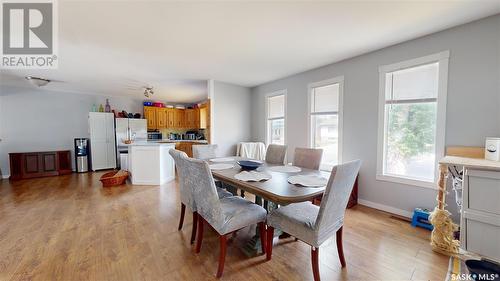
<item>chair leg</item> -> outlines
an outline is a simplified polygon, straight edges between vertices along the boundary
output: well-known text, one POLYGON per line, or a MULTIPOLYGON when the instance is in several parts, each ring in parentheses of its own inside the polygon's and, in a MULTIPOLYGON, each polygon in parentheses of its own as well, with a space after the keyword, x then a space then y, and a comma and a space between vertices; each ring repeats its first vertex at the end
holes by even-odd
POLYGON ((271 260, 272 254, 273 241, 274 233, 274 228, 270 226, 268 226, 267 229, 267 245, 266 256, 266 260, 271 260))
POLYGON ((266 252, 266 246, 267 248, 266 240, 266 236, 265 223, 263 222, 259 222, 258 224, 260 236, 261 244, 262 254, 265 254, 266 252))
POLYGON ((311 247, 311 258, 312 266, 314 281, 320 281, 319 264, 319 248, 313 247, 311 247))
POLYGON ((337 230, 336 235, 336 241, 338 253, 342 269, 346 267, 346 264, 343 250, 342 233, 343 227, 341 227, 337 230))
POLYGON ((204 221, 205 221, 203 217, 198 215, 198 219, 197 236, 196 249, 196 253, 200 253, 203 236, 204 221))
POLYGON ((227 239, 226 235, 220 235, 220 251, 219 260, 218 269, 216 277, 219 278, 222 276, 224 268, 225 259, 226 253, 227 239))
POLYGON ((198 221, 198 217, 197 212, 193 212, 193 215, 192 230, 190 244, 192 244, 194 243, 197 227, 198 221))
POLYGON ((178 230, 181 230, 183 225, 184 218, 186 206, 182 203, 181 204, 181 214, 179 223, 178 230))

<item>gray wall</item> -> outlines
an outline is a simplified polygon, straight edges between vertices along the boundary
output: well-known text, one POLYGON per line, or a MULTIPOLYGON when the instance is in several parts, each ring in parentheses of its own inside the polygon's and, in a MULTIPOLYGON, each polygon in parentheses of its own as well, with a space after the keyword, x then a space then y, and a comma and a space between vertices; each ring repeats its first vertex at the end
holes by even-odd
POLYGON ((251 138, 251 93, 249 88, 221 82, 217 81, 213 81, 212 109, 211 118, 213 118, 212 137, 212 142, 218 144, 218 153, 221 156, 231 156, 236 154, 236 143, 243 141, 249 141, 251 138))
MULTIPOLYGON (((363 159, 359 182, 360 186, 359 195, 360 199, 409 212, 416 206, 431 208, 435 206, 436 190, 376 180, 378 98, 379 94, 378 71, 379 66, 428 55, 450 49, 447 114, 446 127, 446 145, 484 146, 485 136, 500 136, 500 80, 500 15, 478 21, 386 48, 367 54, 288 77, 252 88, 252 136, 255 141, 265 141, 265 123, 264 98, 267 93, 287 88, 287 140, 290 157, 295 147, 303 147, 307 145, 307 87, 309 83, 343 75, 345 80, 344 89, 343 160, 363 159)), ((455 204, 452 198, 448 201, 452 210, 455 204)))
MULTIPOLYGON (((47 91, 34 88, 22 88, 0 87, 0 139, 0 169, 3 175, 9 175, 8 152, 19 152, 73 149, 73 139, 77 137, 89 137, 87 117, 94 103, 98 106, 105 103, 106 96, 90 95, 47 91)), ((116 109, 142 113, 142 99, 136 99, 116 97, 108 97, 112 108, 116 109)))

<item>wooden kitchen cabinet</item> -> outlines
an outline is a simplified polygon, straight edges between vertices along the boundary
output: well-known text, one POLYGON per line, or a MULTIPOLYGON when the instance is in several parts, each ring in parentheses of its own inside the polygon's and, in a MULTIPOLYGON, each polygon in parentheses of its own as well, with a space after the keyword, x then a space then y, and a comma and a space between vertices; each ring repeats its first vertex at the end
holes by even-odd
POLYGON ((157 129, 167 128, 167 108, 157 108, 156 111, 156 115, 157 129))
POLYGON ((166 111, 166 120, 167 124, 166 127, 169 128, 174 128, 175 126, 175 109, 167 108, 166 111))
POLYGON ((208 119, 208 111, 207 107, 201 107, 199 110, 199 114, 200 118, 199 123, 199 128, 202 129, 207 129, 208 125, 209 126, 207 121, 208 119))
POLYGON ((156 107, 145 106, 144 109, 144 118, 147 119, 147 129, 157 129, 157 119, 156 115, 157 109, 156 107))
POLYGON ((189 157, 193 157, 192 146, 192 145, 197 143, 192 142, 177 142, 175 148, 178 150, 185 152, 189 157))
POLYGON ((160 107, 144 106, 144 116, 147 120, 147 130, 167 128, 184 128, 185 113, 183 109, 164 108, 160 107))
POLYGON ((208 100, 206 103, 202 104, 198 110, 199 110, 199 127, 197 128, 204 129, 209 129, 210 127, 210 105, 208 100))
POLYGON ((184 111, 183 109, 174 109, 174 128, 182 128, 186 127, 184 125, 185 116, 184 111))
POLYGON ((195 115, 194 113, 195 116, 194 120, 195 124, 194 122, 194 128, 199 129, 200 127, 200 110, 201 109, 197 108, 193 110, 195 111, 195 115))
POLYGON ((68 174, 72 172, 71 165, 71 153, 68 149, 67 151, 32 152, 26 153, 9 153, 11 175, 9 179, 14 180, 39 177, 63 175, 64 174, 68 174))
POLYGON ((208 102, 203 104, 200 108, 188 109, 165 108, 148 106, 144 106, 144 116, 147 121, 147 128, 150 130, 167 128, 165 129, 206 129, 210 127, 210 114, 209 105, 208 102))
POLYGON ((194 129, 196 128, 196 124, 195 119, 196 119, 195 114, 196 116, 196 110, 194 109, 185 109, 185 118, 184 127, 188 129, 194 129))

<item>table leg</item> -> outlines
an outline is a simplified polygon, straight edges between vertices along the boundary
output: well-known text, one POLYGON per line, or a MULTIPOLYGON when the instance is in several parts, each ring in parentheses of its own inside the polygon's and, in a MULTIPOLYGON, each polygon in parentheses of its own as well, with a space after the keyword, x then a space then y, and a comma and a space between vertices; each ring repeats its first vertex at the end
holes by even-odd
POLYGON ((223 182, 221 182, 222 186, 222 188, 224 188, 228 191, 234 195, 232 196, 238 196, 237 192, 237 188, 223 182))
MULTIPOLYGON (((258 225, 257 225, 255 234, 245 245, 242 249, 243 252, 246 256, 251 257, 257 256, 260 253, 262 253, 261 241, 260 236, 260 229, 258 225)), ((255 197, 255 203, 261 206, 264 205, 264 207, 268 213, 273 210, 278 208, 278 204, 265 200, 258 196, 255 197)), ((281 235, 283 233, 279 229, 275 229, 274 237, 281 235)))
POLYGON ((262 206, 263 204, 263 199, 259 196, 255 196, 255 204, 260 205, 258 206, 262 206))

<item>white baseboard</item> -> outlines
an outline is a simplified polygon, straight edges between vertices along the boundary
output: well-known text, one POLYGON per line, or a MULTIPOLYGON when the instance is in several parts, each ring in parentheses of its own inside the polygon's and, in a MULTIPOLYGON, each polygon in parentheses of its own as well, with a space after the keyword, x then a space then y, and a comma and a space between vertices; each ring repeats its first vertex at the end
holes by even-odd
POLYGON ((5 174, 7 175, 2 175, 2 179, 8 179, 10 176, 10 174, 5 174))
POLYGON ((365 206, 384 211, 390 213, 394 214, 408 218, 412 218, 412 212, 400 209, 385 205, 365 200, 361 199, 358 199, 358 203, 365 206))

